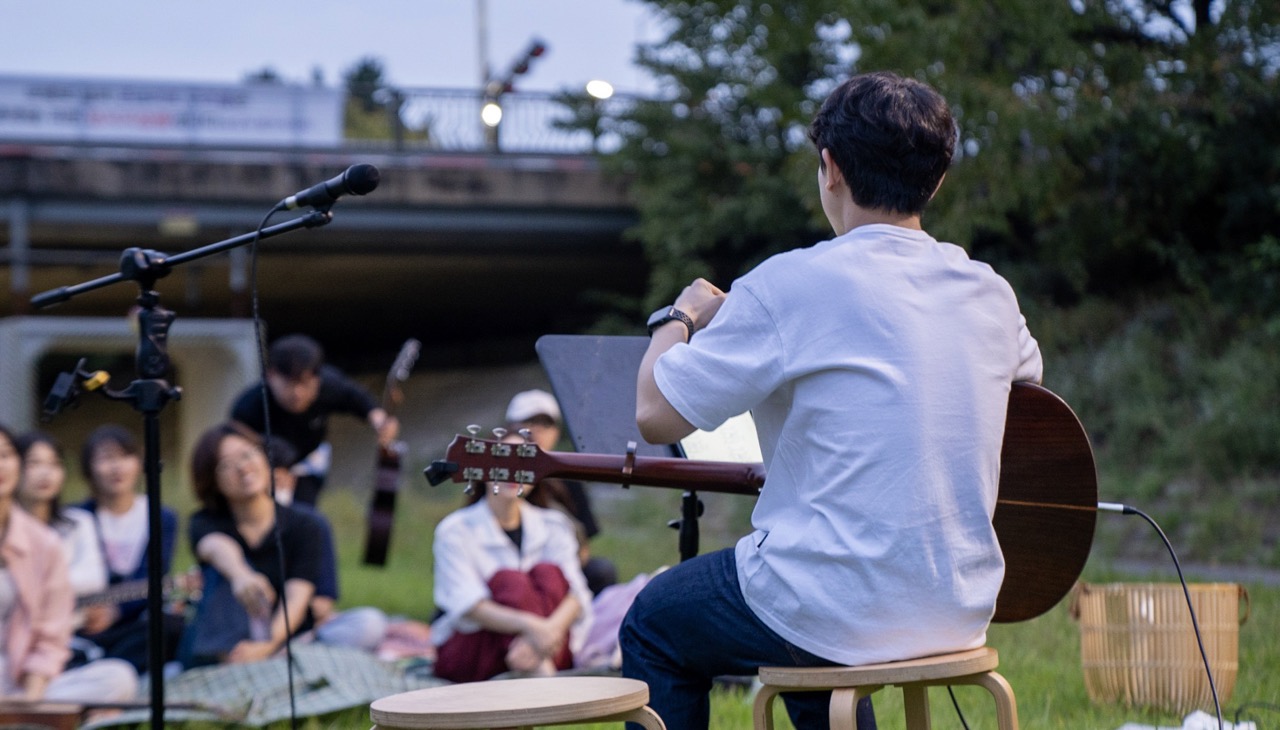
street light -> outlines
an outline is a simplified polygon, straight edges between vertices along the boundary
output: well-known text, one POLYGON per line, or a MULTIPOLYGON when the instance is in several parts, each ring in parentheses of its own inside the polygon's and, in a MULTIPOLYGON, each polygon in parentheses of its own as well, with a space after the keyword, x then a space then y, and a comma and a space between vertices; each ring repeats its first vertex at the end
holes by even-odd
POLYGON ((585 90, 592 97, 599 100, 605 100, 611 97, 614 92, 613 86, 607 81, 596 79, 587 82, 585 90))
POLYGON ((500 123, 503 115, 503 111, 500 105, 495 101, 486 101, 481 110, 481 120, 487 127, 496 128, 500 123))
POLYGON ((500 104, 502 96, 513 91, 517 78, 527 74, 534 60, 546 54, 548 47, 543 41, 534 37, 521 55, 516 58, 503 76, 495 78, 486 77, 484 83, 484 100, 481 112, 481 119, 485 126, 485 134, 486 146, 493 152, 499 152, 499 127, 503 114, 500 104))
POLYGON ((586 104, 584 110, 590 123, 593 149, 598 152, 599 148, 600 129, 602 117, 601 102, 608 100, 614 93, 614 87, 608 82, 597 78, 586 82, 585 89, 587 96, 584 100, 586 104))

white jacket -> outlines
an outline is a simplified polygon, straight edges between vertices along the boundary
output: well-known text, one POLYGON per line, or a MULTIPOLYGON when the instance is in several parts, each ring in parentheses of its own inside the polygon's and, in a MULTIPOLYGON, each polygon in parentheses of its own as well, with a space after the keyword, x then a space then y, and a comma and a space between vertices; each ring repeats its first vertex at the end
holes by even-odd
POLYGON ((570 630, 570 650, 576 653, 581 648, 591 621, 592 596, 581 569, 576 532, 569 518, 556 510, 540 508, 521 501, 522 546, 519 550, 498 523, 485 501, 482 500, 445 517, 436 528, 433 545, 434 563, 434 602, 445 613, 432 624, 431 637, 435 645, 440 646, 455 633, 472 633, 482 627, 462 617, 480 601, 489 598, 488 580, 500 569, 510 569, 526 572, 539 563, 552 563, 560 568, 581 606, 581 612, 570 630))

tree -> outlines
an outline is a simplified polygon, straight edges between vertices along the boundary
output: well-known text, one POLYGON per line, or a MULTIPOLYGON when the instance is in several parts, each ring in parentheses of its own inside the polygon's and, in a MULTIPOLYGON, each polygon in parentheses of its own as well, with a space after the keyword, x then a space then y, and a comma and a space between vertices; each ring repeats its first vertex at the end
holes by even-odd
POLYGON ((391 139, 398 149, 406 142, 424 143, 430 140, 429 125, 424 122, 420 129, 408 130, 401 115, 406 99, 404 93, 388 84, 381 61, 372 57, 365 57, 348 69, 343 76, 348 95, 344 115, 344 128, 346 137, 350 139, 391 139))
POLYGON ((265 66, 260 69, 246 73, 244 79, 245 83, 250 84, 281 84, 283 81, 278 72, 271 66, 265 66))
POLYGON ((350 99, 359 102, 364 112, 373 112, 380 107, 374 95, 385 85, 384 70, 381 61, 373 57, 364 57, 346 71, 343 78, 350 99))
POLYGON ((1170 288, 1210 290, 1244 278, 1278 289, 1274 271, 1280 215, 1280 4, 1267 0, 900 0, 764 2, 760 0, 649 1, 671 28, 668 38, 638 50, 637 61, 659 79, 665 96, 602 122, 625 141, 610 163, 632 175, 641 220, 634 233, 644 244, 653 269, 645 307, 666 303, 694 275, 723 283, 770 254, 828 235, 814 203, 814 156, 803 127, 834 81, 860 70, 889 69, 929 82, 953 103, 960 130, 958 158, 926 220, 934 234, 968 247, 976 256, 1013 267, 1032 289, 1064 304, 1094 293, 1115 296, 1170 288))

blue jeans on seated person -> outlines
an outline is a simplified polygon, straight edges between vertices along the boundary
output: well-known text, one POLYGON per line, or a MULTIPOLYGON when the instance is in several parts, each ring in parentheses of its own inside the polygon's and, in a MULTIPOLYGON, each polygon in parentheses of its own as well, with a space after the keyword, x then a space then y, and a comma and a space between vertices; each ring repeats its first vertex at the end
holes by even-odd
MULTIPOLYGON (((638 595, 623 622, 619 637, 623 658, 623 675, 646 682, 650 690, 650 706, 670 729, 691 730, 708 727, 710 708, 708 693, 716 676, 754 675, 761 666, 832 666, 836 665, 786 641, 757 618, 741 596, 734 555, 731 548, 692 558, 654 577, 638 595)), ((830 692, 783 693, 789 716, 798 730, 827 729, 830 692)), ((869 697, 857 705, 857 730, 876 730, 875 719, 869 697)))

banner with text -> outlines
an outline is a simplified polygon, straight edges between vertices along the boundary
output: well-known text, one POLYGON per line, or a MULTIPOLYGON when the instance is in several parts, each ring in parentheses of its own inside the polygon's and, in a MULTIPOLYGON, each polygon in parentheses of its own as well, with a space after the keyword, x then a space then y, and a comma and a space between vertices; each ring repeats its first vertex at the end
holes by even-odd
POLYGON ((343 90, 271 83, 230 85, 0 76, 0 140, 13 141, 198 145, 203 146, 265 146, 330 147, 342 144, 343 90))

